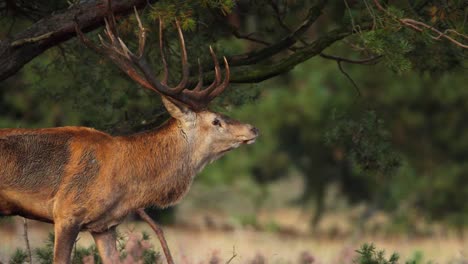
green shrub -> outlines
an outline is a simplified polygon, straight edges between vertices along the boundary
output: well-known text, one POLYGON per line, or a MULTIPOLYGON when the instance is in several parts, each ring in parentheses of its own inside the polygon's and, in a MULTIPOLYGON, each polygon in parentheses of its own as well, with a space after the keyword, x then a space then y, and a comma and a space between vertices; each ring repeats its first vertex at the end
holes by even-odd
POLYGON ((376 247, 372 244, 363 244, 360 249, 355 251, 359 254, 353 262, 356 264, 397 264, 399 259, 399 255, 395 253, 392 254, 388 260, 385 257, 385 251, 383 250, 376 250, 376 247))
POLYGON ((9 264, 22 264, 26 262, 27 262, 28 257, 27 253, 23 250, 21 249, 17 249, 13 254, 9 262, 9 264))
MULTIPOLYGON (((150 235, 144 233, 140 236, 132 234, 127 238, 125 238, 119 234, 117 241, 121 259, 131 258, 129 262, 142 260, 144 264, 161 264, 162 260, 161 255, 157 252, 150 248, 151 246, 149 243, 150 235), (132 246, 127 246, 130 244, 130 240, 132 240, 132 246)), ((45 264, 49 264, 53 263, 53 259, 54 241, 55 237, 53 233, 49 233, 48 237, 44 243, 44 247, 36 248, 33 252, 34 263, 45 264)), ((72 254, 72 264, 82 264, 85 257, 90 257, 94 258, 94 264, 103 264, 95 245, 86 248, 82 247, 77 247, 76 244, 72 254)), ((28 255, 23 249, 17 249, 10 259, 9 264, 21 264, 28 263, 28 255)))

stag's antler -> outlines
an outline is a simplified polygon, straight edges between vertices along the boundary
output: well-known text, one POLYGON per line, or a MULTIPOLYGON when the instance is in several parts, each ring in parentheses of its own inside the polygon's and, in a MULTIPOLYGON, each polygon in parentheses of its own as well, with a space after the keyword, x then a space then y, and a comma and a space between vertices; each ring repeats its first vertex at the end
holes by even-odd
POLYGON ((163 39, 163 30, 164 26, 162 20, 159 21, 159 41, 164 73, 162 81, 158 81, 145 57, 145 48, 147 33, 135 7, 135 14, 137 19, 139 30, 139 44, 136 54, 131 51, 119 36, 116 25, 115 18, 111 12, 105 20, 105 31, 106 40, 99 34, 101 45, 97 45, 84 35, 76 22, 75 28, 77 33, 82 42, 88 47, 98 53, 110 58, 115 64, 131 78, 145 88, 149 89, 169 98, 174 101, 182 103, 195 110, 199 110, 204 108, 217 96, 222 93, 229 84, 230 69, 226 58, 224 56, 224 63, 226 72, 225 79, 221 81, 220 67, 214 52, 210 45, 210 52, 214 62, 215 68, 215 79, 212 84, 203 89, 203 73, 200 61, 198 59, 199 69, 199 78, 196 87, 192 90, 186 89, 189 78, 189 69, 183 33, 178 20, 175 21, 179 37, 181 49, 182 78, 177 86, 171 87, 167 84, 168 80, 168 67, 164 52, 163 39))

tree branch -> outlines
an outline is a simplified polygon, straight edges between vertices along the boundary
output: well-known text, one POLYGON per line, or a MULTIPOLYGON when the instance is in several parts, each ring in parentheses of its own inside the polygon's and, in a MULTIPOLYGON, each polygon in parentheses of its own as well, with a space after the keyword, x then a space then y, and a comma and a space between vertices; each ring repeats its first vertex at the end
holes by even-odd
POLYGON ((361 97, 361 93, 359 88, 355 81, 352 78, 344 69, 342 65, 342 61, 343 62, 354 64, 369 65, 373 65, 377 63, 383 56, 377 56, 365 59, 359 60, 354 60, 346 58, 321 53, 320 56, 323 58, 336 61, 339 69, 342 74, 350 81, 356 90, 357 94, 361 97))
POLYGON ((360 95, 361 97, 361 93, 359 88, 355 81, 352 78, 343 68, 342 65, 342 61, 337 61, 338 67, 341 73, 351 82, 355 89, 359 97, 360 95))
MULTIPOLYGON (((307 46, 296 49, 296 52, 276 62, 266 65, 262 64, 250 65, 243 65, 243 61, 238 61, 241 66, 231 66, 231 76, 230 81, 232 83, 256 83, 287 72, 293 69, 297 65, 321 53, 326 48, 335 42, 352 34, 352 29, 348 27, 343 27, 331 31, 316 40, 307 46)), ((214 72, 209 72, 204 75, 204 83, 211 83, 214 79, 214 72)), ((190 84, 194 85, 198 80, 194 78, 190 80, 190 84)), ((232 65, 230 60, 230 65, 232 65)))
POLYGON ((268 46, 272 44, 268 42, 261 39, 256 38, 252 36, 253 34, 254 33, 246 34, 242 34, 240 33, 238 28, 228 22, 224 22, 226 21, 223 19, 218 19, 219 22, 224 23, 226 27, 228 27, 231 32, 232 35, 239 39, 244 39, 253 42, 268 46))
POLYGON ((432 26, 426 24, 426 23, 409 18, 398 18, 391 14, 380 4, 379 0, 374 0, 374 3, 378 9, 393 18, 404 26, 405 26, 421 33, 425 29, 426 29, 436 34, 436 36, 430 36, 435 40, 439 40, 443 38, 464 49, 468 49, 468 44, 461 43, 445 33, 449 32, 454 33, 457 35, 466 39, 468 39, 468 36, 460 33, 453 29, 449 29, 443 32, 432 26))
POLYGON ((237 55, 229 57, 228 60, 231 66, 236 66, 249 65, 253 64, 277 54, 282 51, 290 47, 297 42, 298 38, 309 29, 309 28, 318 18, 321 14, 326 2, 322 0, 317 3, 316 5, 309 9, 308 15, 302 24, 293 32, 279 41, 269 46, 262 49, 258 50, 245 54, 237 55))
MULTIPOLYGON (((269 3, 273 10, 274 10, 276 18, 278 23, 286 32, 290 33, 292 32, 288 25, 284 22, 280 9, 276 2, 273 0, 269 0, 269 3)), ((309 44, 303 39, 299 37, 298 38, 298 39, 302 44, 307 45, 309 44)))
MULTIPOLYGON (((412 19, 406 18, 402 18, 404 19, 399 19, 400 22, 405 25, 417 31, 422 32, 424 28, 429 30, 438 35, 436 36, 431 36, 434 40, 438 40, 442 38, 446 38, 445 39, 462 48, 468 49, 468 44, 464 44, 456 40, 445 33, 440 31, 437 29, 420 21, 417 21, 412 19)), ((462 38, 468 39, 468 36, 465 35, 458 32, 453 29, 449 29, 445 31, 448 32, 454 32, 459 36, 464 37, 462 38)))
MULTIPOLYGON (((103 25, 103 20, 107 13, 106 4, 102 1, 96 0, 94 1, 87 1, 82 4, 73 7, 53 14, 40 20, 27 29, 11 38, 0 41, 0 81, 10 77, 23 67, 28 62, 48 49, 68 40, 76 35, 74 27, 74 20, 77 19, 82 27, 84 32, 88 32, 103 25)), ((115 14, 122 15, 126 15, 132 12, 134 5, 138 8, 144 7, 149 0, 114 0, 112 6, 112 10, 115 14)), ((148 2, 154 2, 157 0, 152 0, 148 2)))
POLYGON ((283 20, 282 14, 281 14, 279 6, 273 1, 275 0, 269 0, 269 3, 275 13, 276 18, 279 24, 286 32, 290 32, 290 30, 289 28, 283 20))
POLYGON ((337 61, 338 62, 344 62, 354 64, 374 65, 374 64, 378 63, 378 62, 383 56, 381 55, 373 57, 360 60, 355 60, 337 56, 325 54, 326 53, 322 53, 319 55, 323 58, 337 61))
MULTIPOLYGON (((310 8, 306 17, 299 27, 294 31, 288 30, 289 34, 277 42, 271 44, 265 41, 256 39, 247 39, 268 46, 261 49, 237 55, 227 57, 227 59, 231 68, 235 67, 251 65, 271 57, 283 51, 288 49, 294 52, 303 48, 298 48, 292 47, 300 38, 320 16, 327 1, 321 0, 317 2, 317 4, 310 8)), ((245 36, 240 34, 234 26, 227 23, 225 23, 235 37, 246 39, 245 36)), ((205 75, 203 79, 213 81, 214 73, 210 72, 205 75)), ((212 62, 208 62, 203 68, 210 69, 214 66, 212 62)), ((236 82, 237 77, 231 74, 230 82, 236 82)), ((253 66, 250 68, 257 68, 260 66, 253 66)), ((224 60, 221 56, 218 60, 224 60)), ((191 86, 194 82, 190 82, 191 86)))

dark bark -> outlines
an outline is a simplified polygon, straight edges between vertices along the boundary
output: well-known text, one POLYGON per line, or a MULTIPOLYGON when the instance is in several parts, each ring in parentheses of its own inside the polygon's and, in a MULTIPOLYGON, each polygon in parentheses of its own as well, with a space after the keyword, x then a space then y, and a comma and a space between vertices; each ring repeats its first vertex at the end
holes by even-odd
POLYGON ((304 34, 310 27, 320 16, 325 5, 326 1, 319 1, 316 5, 309 9, 308 15, 301 25, 294 31, 279 41, 265 48, 251 52, 246 54, 234 56, 229 58, 230 65, 235 66, 251 65, 275 55, 287 49, 296 43, 303 33, 304 34))
MULTIPOLYGON (((13 75, 23 67, 28 62, 48 49, 70 39, 76 35, 74 25, 76 19, 84 32, 88 32, 103 25, 103 20, 108 11, 106 1, 101 1, 97 0, 78 5, 73 7, 53 14, 38 21, 27 29, 11 38, 0 41, 0 81, 4 80, 13 75)), ((132 12, 134 6, 140 8, 146 5, 147 0, 114 0, 111 7, 115 15, 124 15, 132 12)))
MULTIPOLYGON (((75 36, 75 22, 77 20, 83 32, 88 32, 103 25, 104 18, 108 13, 107 1, 95 0, 54 14, 40 20, 29 28, 10 39, 0 41, 0 81, 4 80, 14 74, 31 60, 46 50, 75 36)), ((278 41, 262 49, 234 56, 228 58, 231 68, 231 83, 247 83, 260 82, 289 71, 299 64, 319 54, 326 48, 335 42, 352 34, 352 29, 346 26, 327 32, 308 45, 294 49, 294 53, 268 63, 258 63, 268 59, 289 48, 297 42, 299 37, 314 23, 321 14, 326 1, 318 1, 318 3, 310 9, 307 16, 297 29, 278 41)), ((154 2, 158 0, 112 0, 112 10, 115 15, 124 15, 132 12, 134 6, 141 8, 148 2, 154 2)), ((210 83, 214 78, 214 72, 208 72, 204 74, 204 83, 210 83)), ((197 80, 191 79, 189 84, 194 84, 197 80)), ((202 67, 208 70, 212 67, 202 67)))
MULTIPOLYGON (((342 27, 328 32, 318 38, 307 46, 296 49, 294 53, 278 60, 267 64, 259 64, 245 65, 240 60, 239 62, 242 66, 235 66, 231 67, 231 72, 230 83, 258 83, 268 79, 290 71, 297 65, 307 60, 320 54, 325 49, 334 43, 352 34, 352 29, 347 27, 342 27)), ((204 73, 203 77, 204 83, 211 83, 214 79, 214 71, 204 73)), ((197 83, 198 79, 192 77, 189 82, 192 87, 197 83)), ((264 52, 268 52, 269 47, 262 50, 264 52)))

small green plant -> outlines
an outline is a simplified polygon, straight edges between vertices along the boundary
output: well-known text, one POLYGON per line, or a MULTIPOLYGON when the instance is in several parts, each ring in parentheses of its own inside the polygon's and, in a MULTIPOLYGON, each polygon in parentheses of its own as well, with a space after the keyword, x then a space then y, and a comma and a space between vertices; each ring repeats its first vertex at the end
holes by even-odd
POLYGON ((22 264, 26 262, 27 262, 28 257, 27 253, 23 250, 21 249, 17 249, 13 254, 9 262, 9 264, 22 264))
POLYGON ((160 253, 155 251, 151 249, 148 249, 143 252, 142 260, 143 259, 143 264, 155 264, 162 263, 162 261, 160 253))
MULTIPOLYGON (((135 262, 147 264, 162 264, 162 259, 160 254, 152 249, 149 242, 150 236, 146 233, 144 233, 140 236, 136 234, 129 234, 127 238, 119 234, 117 243, 121 259, 128 263, 133 263, 135 262)), ((35 263, 44 264, 49 264, 53 263, 53 259, 54 241, 55 237, 53 233, 49 233, 48 237, 45 242, 43 247, 36 248, 33 255, 35 263)), ((94 264, 103 264, 95 245, 91 246, 86 248, 82 247, 75 247, 72 256, 72 264, 82 264, 86 258, 87 259, 92 258, 94 264)), ((9 264, 21 264, 28 263, 28 255, 23 249, 17 249, 10 259, 9 264)))
POLYGON ((410 259, 405 262, 405 264, 421 264, 425 263, 429 264, 433 262, 425 262, 423 261, 424 257, 423 252, 419 251, 415 251, 410 259))
POLYGON ((83 259, 87 257, 90 257, 94 259, 94 264, 102 264, 102 260, 99 256, 98 251, 95 245, 93 245, 87 248, 85 248, 77 247, 74 252, 72 259, 72 264, 80 264, 84 262, 83 259))
POLYGON ((266 231, 274 233, 280 231, 281 228, 279 224, 273 220, 272 220, 267 223, 266 224, 264 228, 266 231))
POLYGON ((53 233, 49 233, 48 236, 47 240, 45 242, 45 246, 41 248, 38 248, 34 250, 34 255, 35 253, 37 263, 42 264, 49 264, 53 262, 53 251, 55 236, 53 233))
POLYGON ((388 260, 385 257, 385 251, 383 250, 377 250, 375 246, 373 244, 369 244, 365 243, 367 244, 362 245, 360 249, 355 251, 359 254, 358 255, 353 261, 353 263, 358 264, 397 264, 399 259, 399 255, 397 253, 393 253, 388 260))
MULTIPOLYGON (((354 260, 353 258, 353 263, 358 264, 398 264, 399 256, 396 252, 392 254, 389 259, 385 258, 385 250, 377 250, 375 246, 371 243, 372 244, 366 244, 362 245, 360 249, 356 251, 358 255, 354 260)), ((430 261, 425 262, 423 253, 420 251, 415 251, 411 257, 403 263, 408 264, 421 264, 425 263, 429 264, 434 263, 430 261)))
POLYGON ((248 215, 243 215, 239 216, 238 221, 239 219, 240 224, 245 227, 246 226, 256 228, 260 227, 259 226, 258 220, 256 216, 257 215, 251 214, 246 214, 248 215))

